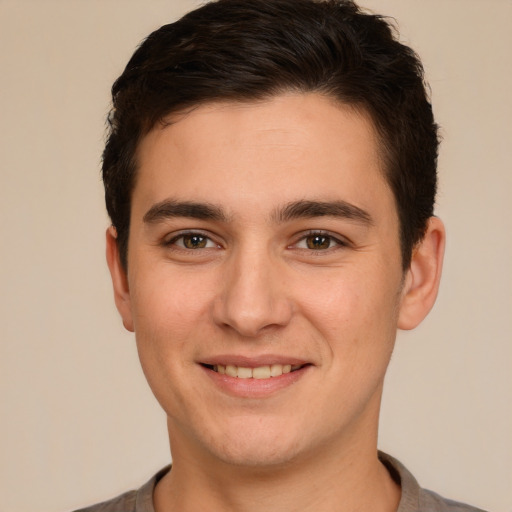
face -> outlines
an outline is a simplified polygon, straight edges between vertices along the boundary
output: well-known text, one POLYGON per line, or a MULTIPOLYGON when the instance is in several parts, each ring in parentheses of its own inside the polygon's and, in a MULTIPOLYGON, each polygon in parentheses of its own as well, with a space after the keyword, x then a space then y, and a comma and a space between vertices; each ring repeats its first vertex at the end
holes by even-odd
POLYGON ((117 263, 112 263, 118 306, 126 327, 135 331, 140 359, 151 388, 167 414, 172 451, 188 450, 205 459, 248 465, 279 464, 306 457, 323 449, 371 446, 375 441, 382 383, 392 350, 403 299, 404 276, 401 267, 398 220, 393 196, 383 176, 372 125, 367 117, 316 94, 289 94, 258 103, 210 103, 173 119, 169 126, 155 128, 140 144, 138 177, 133 195, 127 277, 117 263))

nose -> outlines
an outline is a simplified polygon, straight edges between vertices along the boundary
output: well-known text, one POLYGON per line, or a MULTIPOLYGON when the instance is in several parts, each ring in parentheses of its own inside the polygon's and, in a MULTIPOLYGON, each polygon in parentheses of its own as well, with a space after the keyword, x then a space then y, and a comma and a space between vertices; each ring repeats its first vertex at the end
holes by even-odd
POLYGON ((283 271, 277 262, 272 259, 271 255, 264 252, 246 251, 239 250, 238 254, 232 256, 226 264, 222 285, 214 303, 213 319, 219 326, 231 328, 244 337, 253 338, 276 329, 287 325, 291 319, 293 311, 292 302, 289 296, 283 271))

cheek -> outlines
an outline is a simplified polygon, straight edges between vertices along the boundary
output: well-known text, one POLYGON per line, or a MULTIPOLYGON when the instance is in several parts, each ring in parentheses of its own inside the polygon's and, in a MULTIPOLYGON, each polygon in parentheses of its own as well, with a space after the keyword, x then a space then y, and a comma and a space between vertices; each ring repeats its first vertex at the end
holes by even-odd
POLYGON ((138 354, 144 374, 156 398, 168 414, 186 406, 179 382, 185 383, 187 372, 194 366, 194 355, 198 345, 208 337, 207 323, 208 315, 207 297, 200 286, 200 280, 179 274, 170 275, 168 268, 163 270, 153 267, 154 271, 137 275, 130 290, 138 354))
POLYGON ((387 358, 393 345, 397 327, 397 306, 398 288, 396 282, 383 272, 356 272, 352 274, 336 268, 337 272, 316 281, 314 285, 303 286, 299 293, 302 313, 315 328, 323 339, 328 341, 328 350, 337 358, 347 361, 357 359, 378 359, 380 354, 387 358))
POLYGON ((299 303, 304 307, 304 312, 319 324, 333 328, 347 326, 356 327, 370 318, 375 318, 375 314, 381 313, 385 317, 389 317, 388 311, 391 307, 390 294, 383 289, 386 285, 377 279, 373 279, 368 274, 346 272, 342 269, 316 279, 312 279, 304 285, 296 287, 296 296, 299 303))
POLYGON ((132 308, 136 332, 148 335, 153 339, 165 338, 169 342, 178 342, 188 335, 199 322, 204 322, 208 317, 208 304, 211 299, 208 292, 214 287, 205 281, 203 277, 187 272, 172 272, 164 265, 162 269, 155 268, 152 272, 137 276, 130 291, 132 299, 132 308))
POLYGON ((153 271, 137 275, 130 290, 138 354, 145 376, 156 397, 165 409, 169 400, 180 401, 179 394, 172 383, 183 380, 186 373, 194 363, 194 354, 202 340, 209 338, 207 325, 209 316, 207 304, 208 299, 201 284, 201 280, 178 273, 171 275, 168 268, 159 269, 153 266, 153 271))

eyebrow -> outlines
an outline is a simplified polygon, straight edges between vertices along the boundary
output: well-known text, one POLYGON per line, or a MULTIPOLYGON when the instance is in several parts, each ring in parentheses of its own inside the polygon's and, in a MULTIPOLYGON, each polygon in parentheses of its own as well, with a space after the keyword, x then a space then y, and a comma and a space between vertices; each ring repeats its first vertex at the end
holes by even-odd
POLYGON ((272 218, 275 222, 280 223, 296 219, 328 216, 342 218, 352 220, 365 225, 373 225, 374 223, 370 214, 366 211, 352 204, 342 200, 332 201, 314 201, 302 200, 289 203, 283 208, 277 210, 273 213, 272 218))
MULTIPOLYGON (((283 207, 275 210, 270 217, 271 221, 281 223, 296 219, 328 216, 352 220, 365 225, 373 225, 373 220, 369 213, 358 207, 343 200, 331 201, 317 201, 301 200, 289 203, 283 207)), ((207 203, 166 199, 152 206, 145 214, 143 218, 144 223, 156 223, 162 220, 179 217, 191 218, 203 220, 212 220, 222 222, 228 222, 228 217, 221 207, 207 203)))
POLYGON ((144 214, 143 221, 146 223, 155 223, 162 220, 179 217, 184 217, 204 220, 227 221, 227 216, 220 207, 211 204, 186 201, 178 201, 170 199, 159 202, 153 206, 144 214))

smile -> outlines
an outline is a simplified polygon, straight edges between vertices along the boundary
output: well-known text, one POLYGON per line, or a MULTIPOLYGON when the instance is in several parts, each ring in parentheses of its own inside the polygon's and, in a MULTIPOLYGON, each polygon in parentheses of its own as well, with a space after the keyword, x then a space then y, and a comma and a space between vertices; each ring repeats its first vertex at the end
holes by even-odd
POLYGON ((257 357, 246 357, 239 355, 229 355, 227 356, 217 356, 211 359, 199 363, 206 377, 213 383, 215 388, 232 397, 247 399, 260 399, 270 397, 282 390, 291 386, 306 377, 314 367, 312 363, 297 359, 284 356, 273 357, 268 355, 257 357))
POLYGON ((220 374, 241 379, 267 379, 280 376, 300 369, 304 365, 279 364, 265 365, 253 368, 240 366, 216 364, 218 365, 205 365, 210 369, 220 374))

